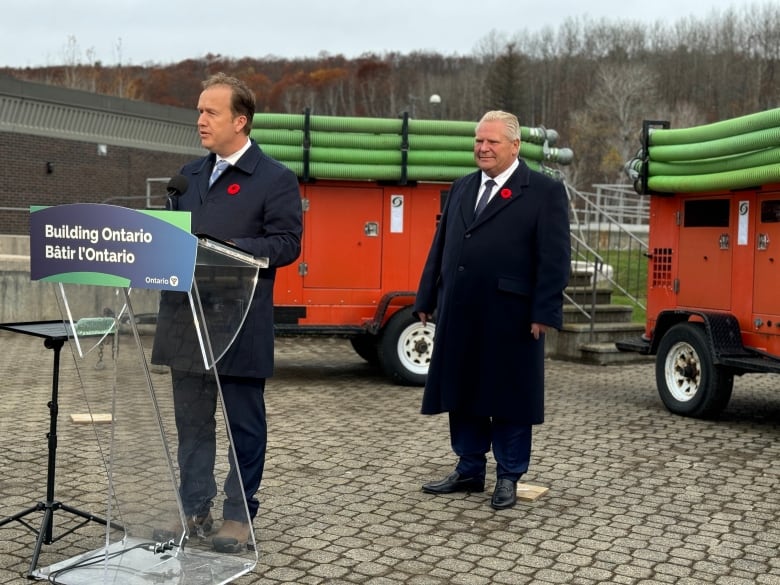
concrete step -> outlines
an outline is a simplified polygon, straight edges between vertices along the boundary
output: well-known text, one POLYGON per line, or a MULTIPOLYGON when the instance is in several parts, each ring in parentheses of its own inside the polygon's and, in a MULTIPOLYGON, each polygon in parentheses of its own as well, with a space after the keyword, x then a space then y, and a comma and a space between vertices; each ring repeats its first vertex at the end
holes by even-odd
MULTIPOLYGON (((644 324, 628 322, 613 322, 601 323, 597 322, 593 324, 593 332, 594 336, 600 336, 605 338, 602 340, 609 340, 636 335, 641 335, 645 328, 644 324)), ((576 335, 589 334, 591 328, 590 323, 568 323, 563 325, 561 332, 568 333, 576 335)))
MULTIPOLYGON (((633 307, 625 305, 605 304, 593 306, 588 305, 582 307, 589 313, 593 313, 596 323, 630 322, 633 314, 633 307)), ((564 305, 563 310, 563 324, 586 323, 590 323, 590 318, 573 305, 564 305)))
POLYGON ((570 286, 566 288, 566 294, 576 303, 583 305, 589 305, 595 302, 598 305, 606 305, 611 304, 612 288, 598 285, 595 291, 595 299, 594 296, 594 289, 590 286, 570 286))
MULTIPOLYGON (((615 340, 623 338, 639 336, 644 332, 644 325, 628 322, 611 322, 603 323, 595 322, 591 329, 591 323, 565 323, 560 331, 556 332, 553 339, 549 339, 549 346, 546 353, 550 356, 569 360, 580 361, 584 358, 581 348, 589 344, 607 344, 614 345, 615 340)), ((615 347, 615 352, 619 351, 615 347)))
POLYGON ((654 356, 644 355, 634 352, 623 352, 617 349, 614 342, 598 342, 594 343, 587 343, 580 346, 580 362, 598 365, 607 365, 633 363, 645 363, 654 361, 654 356))
POLYGON ((588 271, 572 271, 570 274, 568 286, 571 287, 590 287, 592 280, 593 276, 592 272, 588 271))

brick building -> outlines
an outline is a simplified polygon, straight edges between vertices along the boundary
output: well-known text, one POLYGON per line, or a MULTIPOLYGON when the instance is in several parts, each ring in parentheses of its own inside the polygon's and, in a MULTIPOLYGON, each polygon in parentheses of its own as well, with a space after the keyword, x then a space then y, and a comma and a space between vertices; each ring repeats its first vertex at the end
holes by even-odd
POLYGON ((204 153, 196 129, 197 112, 194 103, 192 109, 170 107, 23 81, 0 75, 0 230, 0 234, 25 235, 29 233, 29 205, 54 205, 80 202, 107 203, 136 208, 159 207, 164 204, 167 178, 177 173, 183 163, 204 153))

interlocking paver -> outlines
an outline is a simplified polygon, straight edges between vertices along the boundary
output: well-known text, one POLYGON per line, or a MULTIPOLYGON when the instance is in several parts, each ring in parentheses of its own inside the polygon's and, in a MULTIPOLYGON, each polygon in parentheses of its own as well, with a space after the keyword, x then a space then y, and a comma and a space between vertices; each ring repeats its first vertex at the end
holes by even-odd
MULTIPOLYGON (((422 482, 448 473, 455 462, 449 448, 446 417, 419 416, 421 389, 394 386, 354 354, 347 340, 283 338, 277 341, 277 375, 268 382, 269 448, 259 516, 255 521, 261 556, 255 571, 236 580, 237 585, 318 584, 415 585, 551 584, 700 585, 780 584, 780 378, 760 375, 736 378, 733 400, 719 421, 684 419, 665 412, 655 392, 652 363, 602 367, 555 361, 547 362, 547 423, 535 430, 532 470, 524 480, 551 489, 536 502, 520 502, 514 509, 497 512, 488 507, 490 492, 432 497, 419 491, 422 482)), ((4 390, 0 408, 0 520, 44 496, 50 356, 39 340, 0 331, 0 353, 4 390)), ((87 433, 67 420, 66 413, 81 411, 79 396, 61 394, 57 490, 74 506, 88 508, 100 505, 106 478, 89 466, 95 454, 87 433)), ((36 536, 16 522, 0 528, 0 584, 23 582, 36 536)), ((40 567, 80 554, 79 535, 87 526, 42 549, 40 567)))

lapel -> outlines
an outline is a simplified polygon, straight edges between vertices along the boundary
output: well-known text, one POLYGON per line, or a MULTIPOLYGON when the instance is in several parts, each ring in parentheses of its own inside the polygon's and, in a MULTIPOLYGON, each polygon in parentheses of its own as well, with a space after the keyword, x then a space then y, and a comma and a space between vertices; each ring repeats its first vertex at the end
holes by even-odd
MULTIPOLYGON (((232 173, 237 170, 247 175, 252 175, 261 158, 262 153, 256 142, 252 138, 250 147, 233 166, 226 170, 223 174, 232 173)), ((195 172, 198 176, 197 183, 198 193, 201 203, 205 200, 209 191, 209 181, 210 175, 216 160, 216 155, 211 153, 203 158, 201 165, 195 172)))
POLYGON ((465 181, 463 188, 464 195, 460 199, 460 212, 462 220, 465 226, 470 226, 474 219, 474 211, 476 204, 476 200, 481 183, 481 171, 469 175, 465 181))
POLYGON ((202 203, 205 200, 209 187, 208 183, 210 175, 216 160, 216 154, 211 153, 203 158, 200 167, 196 170, 197 180, 196 182, 199 198, 202 203))
POLYGON ((252 175, 264 154, 254 139, 250 139, 251 145, 249 149, 244 153, 231 170, 238 170, 248 175, 252 175))
POLYGON ((480 225, 522 197, 524 188, 528 186, 530 178, 530 170, 526 163, 521 159, 518 167, 505 183, 492 198, 478 218, 474 220, 474 211, 477 196, 481 183, 481 172, 474 173, 464 186, 467 195, 462 198, 461 205, 461 215, 466 226, 471 227, 480 225))

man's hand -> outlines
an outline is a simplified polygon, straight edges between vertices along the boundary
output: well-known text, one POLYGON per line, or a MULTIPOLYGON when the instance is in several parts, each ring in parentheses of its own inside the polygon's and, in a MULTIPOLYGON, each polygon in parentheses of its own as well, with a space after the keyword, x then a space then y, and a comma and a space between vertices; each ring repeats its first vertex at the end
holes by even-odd
POLYGON ((538 340, 541 334, 545 334, 547 332, 548 328, 546 325, 537 323, 532 323, 531 328, 531 333, 534 339, 538 340))
POLYGON ((423 326, 426 326, 428 321, 432 318, 431 314, 424 313, 422 312, 418 312, 416 313, 419 319, 423 326))

